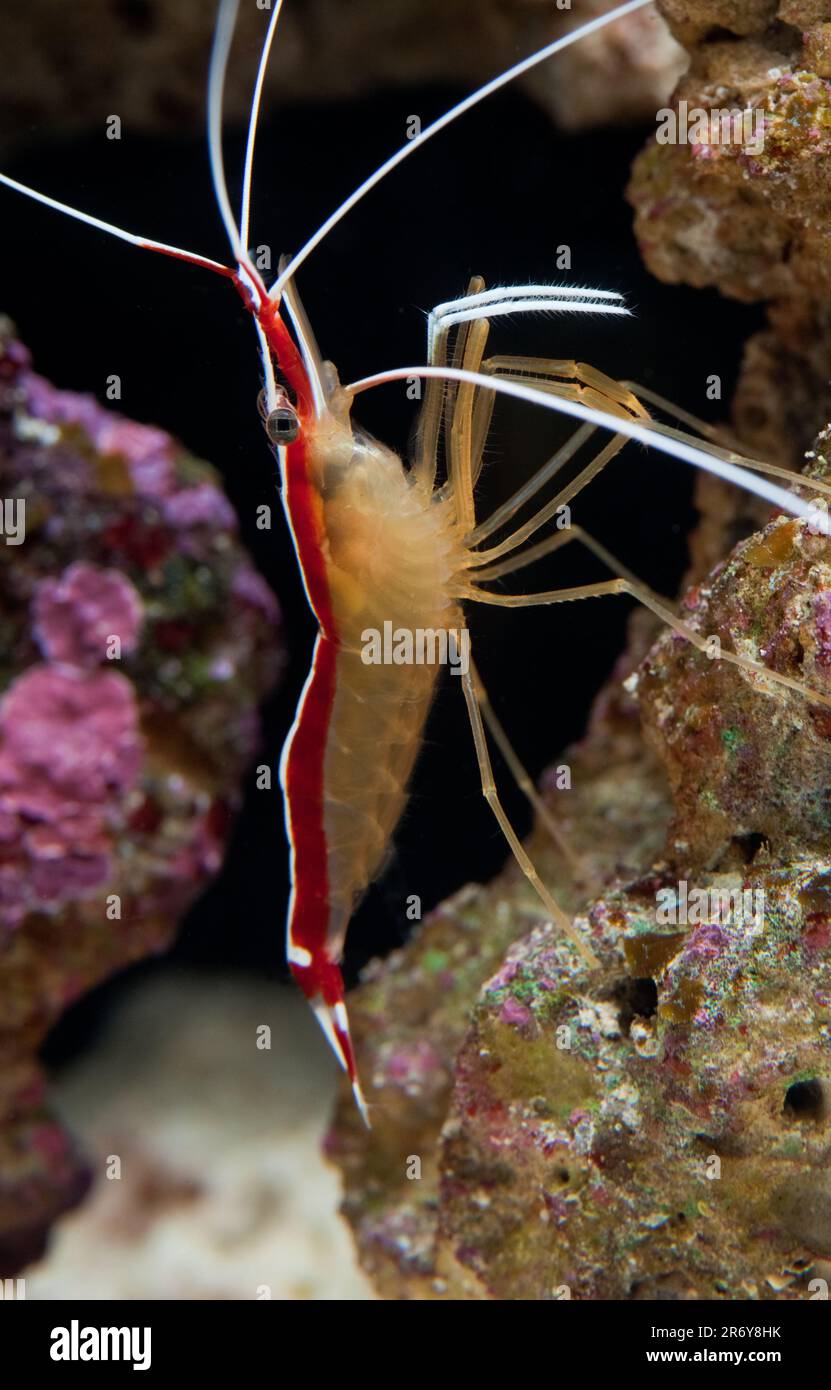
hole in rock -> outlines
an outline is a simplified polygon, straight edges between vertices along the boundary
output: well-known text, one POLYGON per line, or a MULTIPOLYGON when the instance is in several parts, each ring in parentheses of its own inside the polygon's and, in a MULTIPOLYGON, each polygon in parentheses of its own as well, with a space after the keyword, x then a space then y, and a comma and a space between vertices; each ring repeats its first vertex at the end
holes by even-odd
POLYGON ((825 1100, 823 1083, 818 1079, 814 1078, 793 1083, 786 1091, 783 1112, 786 1118, 796 1122, 822 1119, 825 1111, 825 1100))
POLYGON ((636 977, 623 979, 615 988, 612 996, 618 1004, 618 1015, 620 1027, 624 1035, 628 1036, 635 1017, 650 1018, 657 1012, 658 990, 655 980, 650 977, 636 977))

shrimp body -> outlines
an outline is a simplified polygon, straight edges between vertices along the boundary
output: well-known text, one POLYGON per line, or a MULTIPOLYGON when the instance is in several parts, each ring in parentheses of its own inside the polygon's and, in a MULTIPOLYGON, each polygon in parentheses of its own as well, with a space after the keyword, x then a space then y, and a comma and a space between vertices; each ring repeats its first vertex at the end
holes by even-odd
POLYGON ((440 500, 416 481, 393 452, 351 428, 344 393, 298 442, 284 449, 285 503, 310 601, 320 625, 312 666, 280 764, 292 858, 292 890, 287 929, 289 962, 294 976, 312 1004, 362 1103, 348 1031, 339 963, 346 928, 358 899, 383 866, 391 837, 405 805, 407 784, 419 749, 439 670, 438 664, 366 664, 366 635, 391 630, 458 630, 464 625, 460 607, 450 595, 463 555, 452 499, 440 500))
MULTIPOLYGON (((710 657, 705 639, 577 524, 525 547, 619 452, 627 438, 639 440, 749 490, 782 510, 817 521, 816 506, 747 469, 793 481, 788 472, 720 447, 707 424, 679 415, 709 440, 703 447, 680 429, 653 421, 631 388, 578 361, 554 358, 483 357, 490 318, 522 312, 626 314, 619 292, 537 284, 489 289, 475 276, 465 296, 436 306, 429 315, 427 364, 388 369, 341 388, 331 365, 322 361, 295 289, 295 271, 342 217, 404 159, 472 106, 560 50, 652 2, 631 0, 571 30, 479 88, 424 129, 376 169, 318 229, 267 288, 248 250, 254 145, 264 76, 283 0, 272 7, 255 82, 246 147, 239 220, 231 207, 222 154, 222 93, 239 0, 220 0, 208 81, 208 143, 216 200, 232 249, 232 265, 135 234, 0 174, 0 184, 135 246, 201 267, 230 280, 254 320, 263 372, 262 410, 269 439, 277 448, 283 503, 307 596, 318 626, 311 670, 279 764, 293 872, 288 922, 288 957, 293 974, 312 1005, 367 1117, 350 1038, 339 962, 348 921, 361 894, 380 871, 401 812, 437 680, 441 641, 419 656, 366 661, 367 633, 465 634, 462 601, 521 608, 627 593, 710 657), (580 420, 580 428, 490 516, 477 522, 475 492, 495 396, 506 395, 580 420), (351 399, 361 391, 415 376, 427 383, 418 442, 412 468, 350 424, 351 399), (504 593, 489 586, 576 539, 589 549, 615 578, 542 592, 504 593), (599 428, 613 432, 611 440, 522 524, 514 519, 599 428), (435 487, 439 450, 447 481, 435 487)), ((460 674, 483 792, 517 863, 551 919, 591 968, 598 959, 540 878, 501 805, 488 750, 488 730, 512 773, 570 862, 576 861, 499 723, 476 668, 468 661, 460 674)), ((720 655, 766 681, 777 681, 828 707, 831 697, 735 652, 720 655)), ((662 410, 677 413, 661 396, 638 389, 662 410)), ((830 492, 827 483, 800 479, 800 486, 830 492)))

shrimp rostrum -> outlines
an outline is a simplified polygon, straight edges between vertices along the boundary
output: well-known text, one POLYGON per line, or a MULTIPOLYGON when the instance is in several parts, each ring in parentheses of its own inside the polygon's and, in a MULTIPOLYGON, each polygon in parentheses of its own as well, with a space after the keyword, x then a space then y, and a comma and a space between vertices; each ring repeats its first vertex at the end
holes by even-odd
MULTIPOLYGON (((618 291, 542 284, 489 289, 475 278, 463 296, 437 306, 429 316, 426 363, 383 370, 344 387, 331 363, 322 359, 297 293, 295 273, 330 229, 396 165, 479 100, 560 49, 650 1, 635 0, 591 21, 486 84, 397 151, 344 202, 266 287, 247 250, 254 147, 264 77, 281 7, 278 0, 270 16, 254 88, 239 216, 232 211, 221 154, 222 94, 236 16, 237 0, 221 0, 209 78, 209 146, 215 192, 233 254, 232 266, 133 234, 0 175, 6 186, 134 245, 201 266, 230 279, 252 315, 259 342, 264 384, 261 401, 267 436, 276 449, 284 510, 308 600, 318 625, 311 668, 279 763, 292 868, 286 944, 289 964, 351 1082, 361 1113, 369 1119, 349 1033, 340 965, 347 926, 359 899, 381 869, 402 810, 440 671, 450 657, 465 698, 483 790, 511 851, 551 920, 590 970, 597 962, 588 943, 542 881, 505 814, 495 785, 489 749, 491 739, 567 855, 569 851, 497 720, 470 653, 466 611, 471 602, 518 608, 628 593, 702 650, 705 640, 579 525, 544 531, 632 438, 744 487, 781 509, 817 520, 816 504, 762 474, 827 494, 829 485, 793 476, 653 418, 644 401, 666 410, 669 403, 574 360, 485 355, 490 329, 506 314, 628 314, 618 291), (488 518, 477 517, 476 493, 495 401, 502 395, 575 418, 578 428, 546 463, 488 518), (412 458, 406 463, 352 422, 353 401, 362 391, 415 376, 427 383, 412 458), (507 593, 493 584, 574 540, 591 550, 606 576, 589 584, 538 593, 507 593)), ((828 706, 829 697, 726 649, 721 657, 828 706)), ((827 511, 818 524, 828 535, 827 511)))

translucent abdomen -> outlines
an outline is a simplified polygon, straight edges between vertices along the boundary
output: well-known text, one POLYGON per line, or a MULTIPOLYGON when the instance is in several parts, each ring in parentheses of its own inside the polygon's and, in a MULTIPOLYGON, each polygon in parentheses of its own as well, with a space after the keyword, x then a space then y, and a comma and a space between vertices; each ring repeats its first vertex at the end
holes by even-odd
POLYGON ((373 442, 359 442, 348 466, 323 479, 324 518, 328 546, 327 569, 338 640, 337 675, 324 763, 324 822, 328 852, 329 896, 333 922, 346 926, 356 900, 383 865, 392 834, 405 806, 407 786, 419 748, 442 661, 454 652, 446 634, 460 631, 464 620, 452 594, 459 558, 452 510, 413 485, 396 456, 373 442))

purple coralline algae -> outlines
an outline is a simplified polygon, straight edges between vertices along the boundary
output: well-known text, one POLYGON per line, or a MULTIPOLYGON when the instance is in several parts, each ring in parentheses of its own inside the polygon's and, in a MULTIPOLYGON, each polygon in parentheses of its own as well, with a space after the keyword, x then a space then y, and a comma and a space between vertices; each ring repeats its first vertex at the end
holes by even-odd
POLYGON ((13 681, 0 701, 0 931, 20 925, 29 913, 69 903, 107 882, 113 872, 114 835, 126 823, 129 798, 138 785, 143 752, 138 713, 132 684, 118 672, 89 672, 66 666, 33 665, 13 681))
POLYGON ((238 798, 241 777, 259 745, 258 705, 280 671, 276 600, 239 545, 233 512, 210 468, 189 456, 165 431, 122 419, 89 397, 57 390, 35 372, 7 322, 0 322, 0 1026, 0 1276, 9 1275, 40 1253, 52 1219, 81 1196, 88 1179, 71 1139, 49 1115, 36 1050, 65 1007, 109 974, 168 945, 183 913, 219 867, 238 798))
POLYGON ((118 636, 121 655, 131 654, 137 646, 143 617, 141 598, 133 584, 114 569, 104 570, 81 561, 71 565, 55 579, 47 578, 40 583, 33 598, 32 614, 35 637, 45 657, 54 662, 62 662, 81 667, 100 665, 110 635, 118 636))

